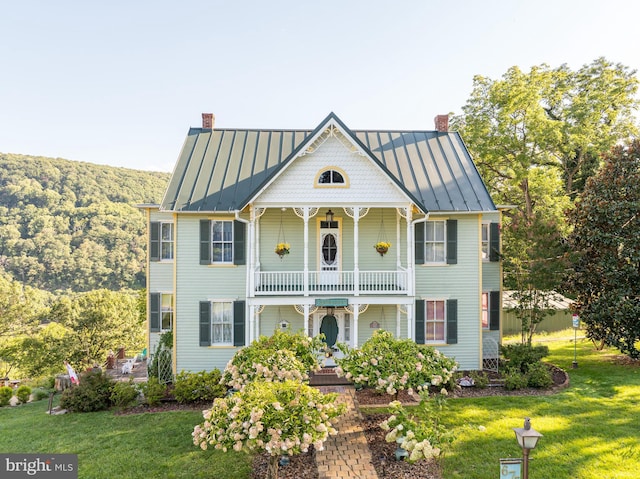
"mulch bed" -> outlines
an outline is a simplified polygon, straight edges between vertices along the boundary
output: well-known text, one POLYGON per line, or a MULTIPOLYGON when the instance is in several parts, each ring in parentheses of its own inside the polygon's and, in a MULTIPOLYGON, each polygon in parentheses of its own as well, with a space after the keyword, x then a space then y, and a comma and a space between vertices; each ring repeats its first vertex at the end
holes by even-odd
MULTIPOLYGON (((385 442, 385 432, 378 425, 389 416, 383 414, 368 414, 363 417, 363 428, 371 452, 373 464, 380 479, 442 479, 441 465, 436 460, 420 461, 413 464, 395 460, 396 443, 385 442)), ((453 397, 475 397, 505 395, 521 396, 528 395, 549 395, 569 385, 568 373, 561 369, 549 364, 553 374, 554 384, 551 388, 542 390, 531 388, 526 388, 515 391, 507 391, 500 385, 495 385, 485 388, 467 387, 458 389, 449 394, 453 397)), ((313 446, 308 453, 290 457, 290 464, 279 468, 279 479, 319 479, 313 446)), ((163 401, 160 405, 152 407, 143 405, 114 413, 125 414, 147 413, 181 410, 205 410, 211 406, 210 402, 195 404, 180 404, 174 401, 163 401)), ((376 407, 385 406, 394 398, 371 389, 366 388, 356 392, 356 400, 359 406, 364 407, 371 406, 376 407)), ((266 477, 268 455, 255 455, 252 465, 252 479, 261 479, 266 477)), ((404 391, 400 391, 397 399, 406 404, 417 404, 416 399, 404 391)), ((497 380, 499 375, 495 375, 491 381, 497 380)))

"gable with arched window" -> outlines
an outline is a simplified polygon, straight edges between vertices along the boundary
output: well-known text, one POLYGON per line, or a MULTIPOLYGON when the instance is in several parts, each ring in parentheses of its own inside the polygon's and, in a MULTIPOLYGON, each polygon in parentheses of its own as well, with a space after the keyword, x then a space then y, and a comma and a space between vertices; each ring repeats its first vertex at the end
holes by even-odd
POLYGON ((315 185, 317 187, 348 187, 349 183, 348 178, 345 172, 340 168, 333 166, 322 169, 316 176, 315 185))

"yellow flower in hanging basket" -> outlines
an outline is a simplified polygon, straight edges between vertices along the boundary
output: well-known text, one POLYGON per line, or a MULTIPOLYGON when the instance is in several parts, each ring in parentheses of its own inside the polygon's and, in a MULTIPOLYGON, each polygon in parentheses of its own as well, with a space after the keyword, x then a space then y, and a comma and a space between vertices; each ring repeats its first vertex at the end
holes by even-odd
POLYGON ((390 242, 380 241, 381 242, 377 242, 374 246, 374 249, 382 256, 387 253, 390 247, 391 247, 391 243, 390 242))
POLYGON ((290 244, 288 243, 278 243, 275 248, 275 253, 278 254, 281 258, 285 255, 290 253, 290 244))

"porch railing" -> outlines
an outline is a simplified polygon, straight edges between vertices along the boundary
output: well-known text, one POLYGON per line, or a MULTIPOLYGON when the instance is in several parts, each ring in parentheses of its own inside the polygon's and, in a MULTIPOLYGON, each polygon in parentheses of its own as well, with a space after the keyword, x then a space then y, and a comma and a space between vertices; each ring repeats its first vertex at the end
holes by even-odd
POLYGON ((355 295, 360 294, 406 294, 408 290, 408 274, 405 269, 390 271, 360 271, 358 275, 353 271, 308 271, 306 285, 304 271, 255 271, 254 286, 256 295, 288 295, 343 294, 355 295))

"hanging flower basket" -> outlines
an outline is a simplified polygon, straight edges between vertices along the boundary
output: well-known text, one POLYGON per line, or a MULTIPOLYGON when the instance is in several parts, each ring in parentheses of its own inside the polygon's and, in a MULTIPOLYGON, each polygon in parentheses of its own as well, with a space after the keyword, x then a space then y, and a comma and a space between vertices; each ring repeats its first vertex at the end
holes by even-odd
POLYGON ((391 243, 382 241, 380 241, 374 245, 374 247, 378 253, 382 256, 387 253, 390 247, 391 247, 391 243))
POLYGON ((285 255, 289 254, 290 252, 290 244, 288 243, 278 243, 275 248, 275 253, 279 255, 281 259, 285 255))

